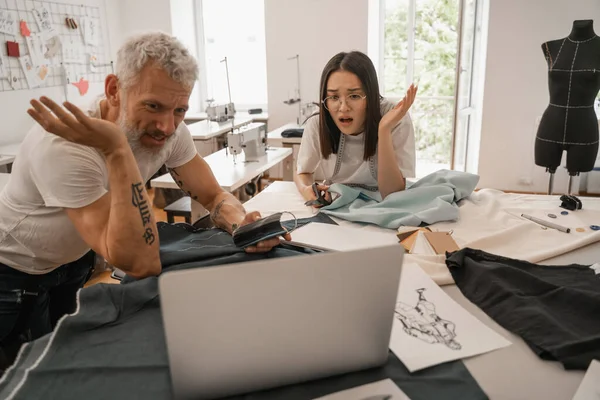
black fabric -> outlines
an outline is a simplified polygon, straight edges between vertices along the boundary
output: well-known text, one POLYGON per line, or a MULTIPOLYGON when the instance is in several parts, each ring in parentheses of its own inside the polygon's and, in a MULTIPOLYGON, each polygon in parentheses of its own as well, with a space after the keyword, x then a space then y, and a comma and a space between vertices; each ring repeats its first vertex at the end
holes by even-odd
POLYGON ((544 266, 494 255, 478 250, 466 248, 448 255, 446 263, 458 287, 469 300, 479 307, 504 328, 520 336, 539 357, 546 360, 556 360, 562 363, 565 369, 577 369, 586 370, 592 359, 600 359, 600 277, 589 266, 574 264, 562 266, 544 266))
MULTIPOLYGON (((62 320, 52 338, 46 336, 24 347, 16 367, 7 372, 7 378, 0 383, 0 398, 5 398, 18 387, 14 400, 61 399, 168 399, 172 398, 167 353, 161 317, 157 277, 151 277, 136 281, 124 279, 121 285, 99 284, 79 291, 79 312, 62 320), (49 342, 50 346, 44 357, 40 357, 49 342), (25 370, 40 360, 26 375, 25 370)), ((411 375, 395 356, 391 355, 386 367, 235 397, 229 399, 263 400, 270 399, 280 400, 308 399, 389 377, 393 379, 413 400, 428 399, 487 399, 462 362, 443 364, 411 375)), ((234 245, 230 236, 216 229, 196 230, 185 224, 168 225, 159 223, 159 232, 161 244, 161 258, 170 264, 165 269, 199 268, 208 266, 268 258, 282 258, 304 254, 280 246, 265 254, 248 254, 234 245), (191 244, 197 244, 199 248, 190 249, 191 244)))

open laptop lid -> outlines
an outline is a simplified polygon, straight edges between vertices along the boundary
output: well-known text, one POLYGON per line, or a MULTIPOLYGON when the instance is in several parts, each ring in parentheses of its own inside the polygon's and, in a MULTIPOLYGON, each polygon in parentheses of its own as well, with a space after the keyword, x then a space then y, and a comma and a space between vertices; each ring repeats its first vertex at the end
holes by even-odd
POLYGON ((273 259, 197 269, 166 272, 159 279, 160 299, 175 398, 216 398, 304 381, 382 365, 386 362, 404 251, 401 245, 396 244, 358 251, 336 252, 273 259))

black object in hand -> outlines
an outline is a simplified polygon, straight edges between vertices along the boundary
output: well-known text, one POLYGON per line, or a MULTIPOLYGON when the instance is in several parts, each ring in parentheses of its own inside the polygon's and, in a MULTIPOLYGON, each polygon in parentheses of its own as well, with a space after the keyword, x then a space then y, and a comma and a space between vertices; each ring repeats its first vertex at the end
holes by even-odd
POLYGON ((317 183, 313 183, 312 187, 313 191, 317 197, 317 199, 305 202, 305 205, 309 206, 318 205, 323 206, 330 205, 331 201, 325 198, 325 191, 321 191, 318 189, 318 185, 317 183))
POLYGON ((284 235, 287 231, 282 225, 280 220, 283 213, 277 213, 258 220, 246 225, 241 226, 234 231, 232 236, 235 245, 241 248, 245 248, 253 245, 261 241, 275 237, 284 235))

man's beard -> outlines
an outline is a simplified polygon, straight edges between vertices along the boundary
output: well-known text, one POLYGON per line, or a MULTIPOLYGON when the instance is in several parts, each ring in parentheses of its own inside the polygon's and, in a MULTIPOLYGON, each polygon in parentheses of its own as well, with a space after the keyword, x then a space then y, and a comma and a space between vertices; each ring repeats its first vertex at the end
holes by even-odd
POLYGON ((119 116, 116 122, 119 127, 125 134, 129 144, 135 157, 139 163, 142 161, 149 161, 153 159, 163 159, 170 146, 169 145, 176 132, 168 136, 162 146, 153 148, 153 147, 144 146, 140 139, 145 134, 156 137, 163 136, 162 132, 147 132, 146 130, 137 128, 128 122, 126 110, 122 108, 119 116))

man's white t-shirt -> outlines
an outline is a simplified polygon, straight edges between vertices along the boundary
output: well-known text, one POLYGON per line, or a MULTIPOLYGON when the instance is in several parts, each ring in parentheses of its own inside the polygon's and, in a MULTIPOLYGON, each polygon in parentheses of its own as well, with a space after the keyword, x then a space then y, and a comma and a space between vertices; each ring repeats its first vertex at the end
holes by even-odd
MULTIPOLYGON (((0 194, 0 262, 21 271, 32 274, 45 274, 60 266, 78 259, 91 249, 85 243, 68 217, 64 208, 80 208, 93 203, 108 192, 108 172, 104 157, 97 149, 72 143, 46 131, 37 123, 27 134, 16 157, 8 183, 0 194)), ((197 153, 190 133, 185 124, 181 122, 172 138, 164 145, 168 147, 156 157, 144 157, 134 153, 145 184, 163 164, 170 168, 176 168, 190 161, 197 153)), ((93 117, 100 118, 100 97, 92 103, 87 111, 93 117)))
MULTIPOLYGON (((328 180, 333 177, 337 156, 333 153, 326 159, 322 158, 320 147, 319 130, 319 117, 317 115, 309 118, 305 125, 300 147, 297 158, 297 173, 315 173, 328 180)), ((372 176, 369 166, 369 162, 363 160, 365 135, 364 132, 357 135, 346 135, 340 170, 332 183, 347 183, 378 187, 378 181, 372 176)), ((409 114, 407 113, 392 131, 392 140, 399 168, 405 178, 411 178, 415 176, 415 147, 414 128, 409 114)), ((384 99, 381 103, 381 110, 382 116, 393 108, 395 104, 384 99)), ((377 162, 375 157, 375 168, 377 168, 377 162)))

